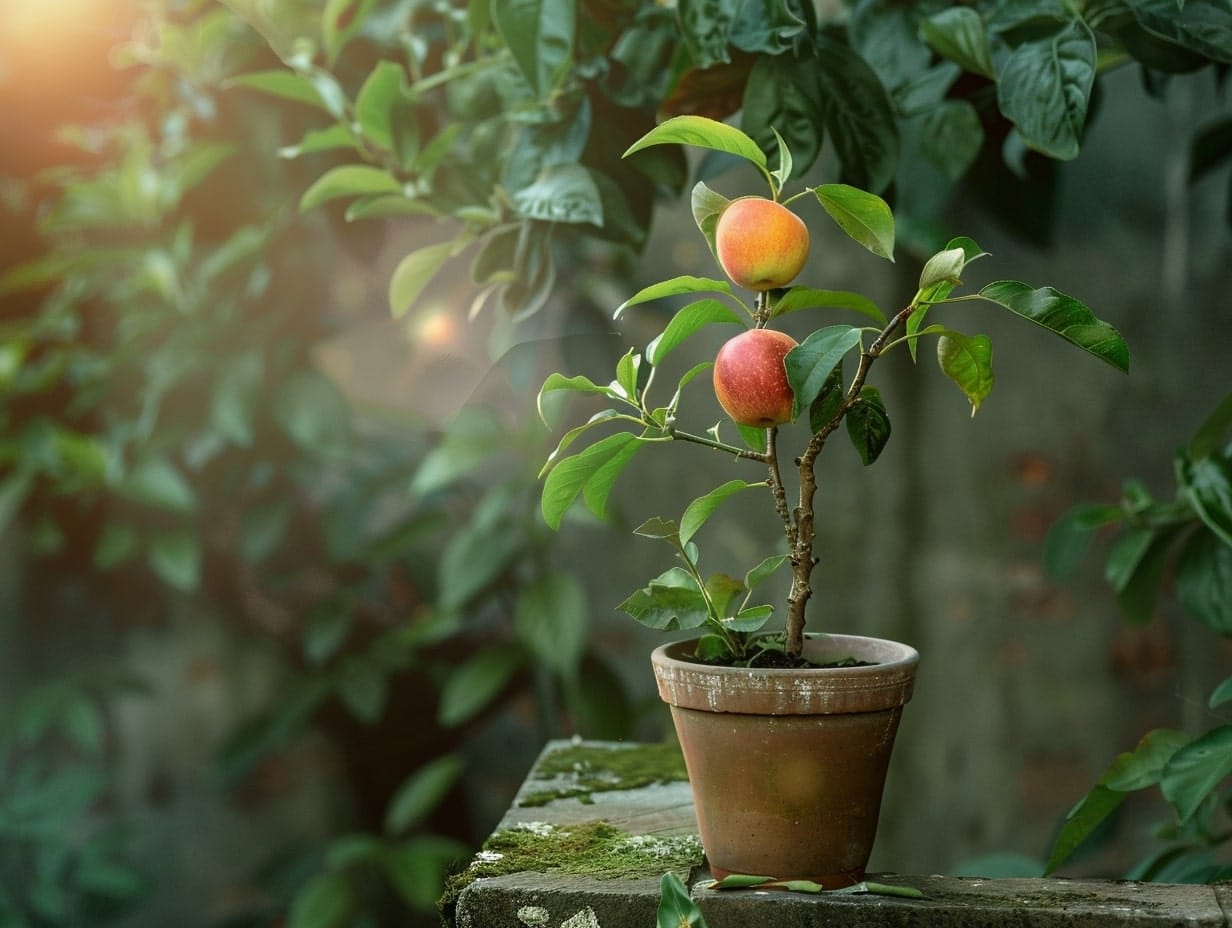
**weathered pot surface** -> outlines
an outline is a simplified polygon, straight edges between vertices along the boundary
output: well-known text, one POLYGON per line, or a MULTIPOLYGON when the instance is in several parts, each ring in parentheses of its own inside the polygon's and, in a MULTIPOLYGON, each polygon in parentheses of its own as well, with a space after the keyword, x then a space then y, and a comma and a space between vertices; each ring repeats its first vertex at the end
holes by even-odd
POLYGON ((875 836, 883 786, 902 707, 910 699, 919 658, 914 648, 895 642, 859 636, 827 635, 808 639, 804 656, 818 664, 851 657, 872 663, 866 666, 794 670, 717 667, 689 661, 693 642, 679 642, 656 649, 651 656, 661 697, 669 704, 689 773, 702 841, 713 874, 719 879, 730 873, 812 880, 832 889, 862 880, 875 836))

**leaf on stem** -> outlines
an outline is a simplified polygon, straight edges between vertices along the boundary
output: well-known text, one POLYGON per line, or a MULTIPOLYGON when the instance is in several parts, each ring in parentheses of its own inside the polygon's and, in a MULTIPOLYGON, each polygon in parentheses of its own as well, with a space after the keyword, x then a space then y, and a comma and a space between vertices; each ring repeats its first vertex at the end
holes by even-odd
POLYGON ((674 315, 663 332, 647 345, 646 356, 651 365, 658 366, 677 347, 686 339, 708 325, 715 324, 733 324, 747 327, 745 322, 725 304, 715 299, 703 299, 687 305, 674 315))
POLYGON ((879 196, 846 184, 825 184, 814 189, 815 196, 826 211, 846 234, 874 254, 892 261, 895 237, 894 218, 889 206, 879 196))
POLYGON ((765 154, 753 139, 741 130, 716 120, 706 117, 691 115, 682 115, 671 118, 660 124, 640 138, 623 153, 622 157, 626 157, 645 148, 655 145, 673 143, 689 145, 728 153, 748 160, 766 172, 768 163, 765 154))
POLYGON ((988 284, 978 292, 979 297, 1002 306, 1019 315, 1053 332, 1078 347, 1124 372, 1129 371, 1129 351, 1124 339, 1114 327, 1098 319, 1084 303, 1051 287, 1034 289, 1020 281, 1004 280, 988 284))
POLYGON ((849 411, 845 420, 849 437, 864 465, 871 465, 879 456, 888 441, 891 431, 891 427, 886 408, 879 392, 875 387, 865 385, 861 390, 859 398, 849 411))
POLYGON ((644 287, 620 305, 613 314, 613 318, 618 318, 628 307, 662 298, 697 292, 716 292, 732 294, 732 287, 727 281, 686 275, 682 275, 644 287))
POLYGON ((784 359, 788 380, 795 397, 793 419, 801 410, 810 406, 823 389, 832 372, 848 352, 861 343, 861 330, 847 325, 836 325, 817 330, 788 352, 784 359))
POLYGON ((992 348, 990 340, 984 335, 968 336, 948 329, 937 341, 937 357, 940 368, 951 381, 955 383, 971 403, 973 417, 993 388, 994 378, 991 364, 992 348))
POLYGON ((705 596, 694 577, 683 567, 673 567, 650 582, 648 586, 633 593, 617 607, 643 625, 654 629, 672 631, 696 628, 704 624, 710 616, 705 596))
POLYGON ((603 438, 576 455, 562 459, 553 466, 546 479, 541 498, 541 510, 546 523, 557 530, 565 513, 580 494, 595 516, 604 517, 607 499, 618 475, 643 445, 645 441, 630 432, 621 432, 603 438))
POLYGON ((714 258, 717 262, 717 249, 715 240, 718 221, 722 213, 730 203, 730 199, 709 188, 704 182, 698 181, 694 186, 691 193, 691 211, 697 227, 702 233, 714 258))
POLYGON ((725 483, 689 504, 680 521, 680 539, 682 544, 687 544, 721 504, 736 493, 752 487, 765 487, 765 482, 751 482, 735 479, 725 483))
POLYGON ((771 319, 790 313, 813 308, 837 308, 850 310, 864 314, 883 326, 888 322, 884 314, 870 299, 856 292, 810 288, 806 286, 797 285, 786 290, 774 303, 771 310, 771 319))
POLYGON ((1161 793, 1173 805, 1182 824, 1190 820, 1219 783, 1232 772, 1232 726, 1224 725, 1210 731, 1176 751, 1164 766, 1159 782, 1161 793))

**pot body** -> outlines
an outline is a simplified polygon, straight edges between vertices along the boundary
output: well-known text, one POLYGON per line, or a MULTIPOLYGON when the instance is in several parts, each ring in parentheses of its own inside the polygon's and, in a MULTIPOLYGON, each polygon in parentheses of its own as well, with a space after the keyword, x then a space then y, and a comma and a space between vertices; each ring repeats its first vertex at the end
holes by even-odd
POLYGON ((656 648, 651 657, 661 698, 669 704, 687 766, 703 847, 716 880, 733 873, 815 881, 830 889, 861 881, 873 846, 885 778, 902 708, 911 696, 919 656, 911 646, 860 636, 830 635, 807 639, 804 654, 816 664, 852 656, 872 666, 792 670, 715 667, 689 661, 693 642, 681 642, 656 648))

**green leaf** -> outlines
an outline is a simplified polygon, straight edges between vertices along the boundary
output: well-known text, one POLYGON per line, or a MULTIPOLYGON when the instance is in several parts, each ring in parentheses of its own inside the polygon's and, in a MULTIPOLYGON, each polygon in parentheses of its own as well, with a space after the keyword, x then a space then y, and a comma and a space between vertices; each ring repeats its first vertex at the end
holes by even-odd
POLYGON ((1110 547, 1105 566, 1105 578, 1115 591, 1119 592, 1125 588, 1151 544, 1155 536, 1154 530, 1147 527, 1136 527, 1122 533, 1110 547))
POLYGON ((1232 699, 1232 675, 1222 681, 1211 694, 1208 704, 1208 707, 1213 710, 1226 703, 1232 699))
POLYGON ((942 282, 957 286, 962 283, 961 276, 966 263, 966 257, 963 249, 956 247, 945 249, 931 256, 922 269, 919 282, 919 290, 924 291, 942 282))
POLYGON ((129 524, 113 522, 109 522, 104 525, 94 550, 92 562, 95 568, 104 572, 112 569, 126 562, 136 553, 139 546, 140 538, 136 528, 129 524))
POLYGON ((841 162, 843 181, 876 193, 886 189, 896 176, 899 156, 899 137, 894 112, 888 96, 876 73, 862 57, 847 46, 818 32, 816 46, 819 66, 816 71, 827 129, 841 162))
POLYGON ((1189 538, 1180 553, 1177 564, 1176 587, 1177 597, 1182 606, 1195 617, 1217 633, 1224 636, 1232 635, 1232 548, 1211 532, 1197 532, 1189 538))
POLYGON ((705 920, 698 906, 681 880, 673 871, 663 873, 660 882, 660 898, 656 916, 656 928, 705 928, 705 920))
POLYGON ((333 66, 345 45, 361 30, 374 5, 375 0, 328 0, 322 14, 322 32, 329 65, 333 66))
MULTIPOLYGON (((709 598, 711 615, 725 617, 729 615, 732 601, 740 594, 746 592, 743 584, 737 579, 727 574, 717 573, 706 578, 705 585, 706 594, 709 598)), ((731 620, 724 618, 725 625, 731 620)))
POLYGON ((824 127, 823 108, 815 76, 817 62, 811 54, 778 54, 758 56, 746 80, 741 107, 741 123, 744 131, 755 139, 764 153, 778 151, 778 166, 773 174, 777 191, 782 189, 794 170, 801 173, 814 163, 821 149, 824 127))
POLYGON ((656 516, 647 520, 633 530, 634 534, 644 537, 671 541, 675 544, 679 544, 679 528, 673 520, 666 520, 656 516))
POLYGON ((774 302, 771 312, 771 318, 806 309, 819 308, 838 308, 850 310, 866 315, 884 327, 887 321, 883 313, 873 302, 863 295, 852 292, 810 288, 802 285, 797 285, 788 289, 774 302))
POLYGON ((970 102, 963 100, 945 100, 928 111, 920 121, 919 142, 922 153, 938 167, 948 180, 955 182, 961 179, 975 161, 984 145, 985 135, 977 110, 970 102))
POLYGON ((663 332, 647 345, 646 356, 651 365, 656 366, 663 362, 670 353, 686 339, 708 325, 715 324, 731 324, 746 326, 745 322, 725 304, 715 299, 704 299, 689 304, 677 312, 672 318, 663 332))
POLYGON ((1160 779, 1160 789, 1165 799, 1173 805, 1182 824, 1188 822, 1207 798, 1232 770, 1232 726, 1225 725, 1215 728, 1178 750, 1166 763, 1160 779))
POLYGON ((845 184, 824 184, 814 189, 815 194, 821 205, 847 235, 873 253, 892 261, 895 236, 894 219, 889 207, 879 196, 845 184))
POLYGON ((562 459, 553 466, 546 479, 541 498, 541 509, 545 522, 554 529, 558 529, 565 513, 581 493, 594 514, 602 517, 606 499, 618 474, 642 446, 643 441, 631 433, 620 432, 599 440, 576 455, 562 459))
POLYGON ((158 577, 170 586, 185 593, 195 592, 199 586, 201 570, 201 548, 196 536, 188 532, 166 532, 155 535, 151 540, 147 555, 150 567, 158 577))
POLYGON ((1120 754, 1106 770, 1099 782, 1111 789, 1127 792, 1148 788, 1159 783, 1164 768, 1177 751, 1191 740, 1184 732, 1168 729, 1155 729, 1144 735, 1133 751, 1120 754))
POLYGON ((993 388, 994 378, 991 362, 992 358, 992 347, 989 338, 983 335, 969 336, 948 330, 938 338, 937 357, 940 368, 951 381, 955 383, 971 403, 973 417, 993 388))
POLYGON ((723 624, 728 630, 743 633, 752 633, 760 630, 774 613, 774 607, 770 605, 757 605, 742 609, 733 617, 724 619, 723 624))
POLYGON ((400 318, 404 316, 446 261, 456 253, 456 242, 442 242, 419 249, 405 256, 395 268, 389 283, 389 305, 393 318, 400 318))
POLYGON ((117 488, 117 493, 124 498, 139 504, 187 514, 195 510, 197 500, 196 493, 177 467, 163 456, 152 456, 139 462, 117 488))
POLYGON ((1002 112, 1016 127, 1028 146, 1053 158, 1069 160, 1077 156, 1085 127, 1088 106, 1096 71, 1097 50, 1094 37, 1084 21, 1075 17, 1062 31, 1046 39, 1024 42, 1012 51, 1001 67, 997 82, 998 103, 1002 112))
POLYGON ((845 420, 849 436, 862 461, 866 466, 871 464, 878 458, 890 436, 891 427, 884 403, 879 392, 876 388, 866 385, 861 390, 859 399, 848 413, 845 420))
MULTIPOLYGON (((1148 622, 1153 617, 1174 541, 1181 530, 1181 525, 1159 527, 1125 578, 1118 577, 1117 604, 1127 621, 1138 623, 1148 622)), ((1109 564, 1117 548, 1115 543, 1109 554, 1109 564)), ((1133 549, 1127 549, 1126 554, 1131 554, 1133 549)))
POLYGON ((565 73, 572 59, 576 26, 576 3, 572 0, 501 0, 490 5, 492 22, 537 99, 546 100, 552 89, 565 73))
POLYGON ((683 144, 722 152, 746 159, 766 172, 768 164, 766 155, 755 141, 741 130, 713 119, 692 115, 683 115, 670 118, 645 134, 625 151, 622 158, 648 147, 663 144, 683 144))
POLYGON ((713 888, 718 890, 739 889, 750 888, 776 882, 773 877, 744 874, 729 874, 714 884, 713 888))
POLYGON ((472 719, 492 702, 506 686, 525 661, 519 649, 503 645, 497 645, 475 654, 458 666, 449 674, 441 691, 438 709, 438 722, 445 727, 455 727, 472 719))
POLYGON ((935 14, 921 21, 919 27, 919 36, 938 54, 961 65, 964 69, 991 79, 995 77, 991 53, 983 22, 978 12, 970 7, 953 7, 935 14))
POLYGON ((794 393, 796 413, 809 406, 822 390, 835 367, 840 364, 847 353, 861 343, 861 331, 855 327, 844 325, 836 325, 817 330, 808 336, 804 341, 788 352, 784 360, 789 383, 794 393))
POLYGON ((1229 430, 1232 426, 1232 393, 1229 393, 1195 432, 1186 449, 1188 456, 1192 461, 1207 457, 1224 445, 1229 430))
POLYGON ((345 451, 350 435, 350 407, 344 395, 333 380, 312 369, 304 369, 284 383, 275 400, 273 412, 280 428, 305 451, 320 456, 337 456, 345 451))
POLYGON ((523 548, 525 541, 513 520, 510 510, 510 491, 507 486, 497 486, 488 492, 467 521, 449 538, 437 563, 438 607, 448 611, 456 610, 484 591, 508 569, 523 548))
POLYGON ((715 241, 715 234, 719 218, 732 200, 708 187, 704 182, 698 181, 691 190, 691 210, 695 223, 704 236, 713 257, 717 260, 717 251, 715 241))
POLYGON ((402 184, 384 169, 366 165, 341 165, 328 171, 309 187, 301 197, 299 208, 302 214, 332 199, 396 193, 402 192, 402 184))
POLYGON ((1119 807, 1125 798, 1126 793, 1110 789, 1102 784, 1097 784, 1068 812, 1063 825, 1054 842, 1043 873, 1049 875, 1065 862, 1108 816, 1119 807))
POLYGON ((619 395, 611 386, 597 384, 582 375, 576 375, 571 377, 555 372, 547 377, 539 392, 537 399, 537 408, 541 419, 545 425, 549 425, 544 407, 544 398, 550 394, 561 392, 574 392, 604 395, 612 399, 619 399, 619 395))
POLYGON ((586 592, 574 575, 558 571, 549 571, 539 575, 519 590, 514 606, 514 626, 519 638, 539 664, 565 676, 576 673, 585 649, 587 634, 588 606, 586 592))
POLYGON ((768 557, 747 572, 744 583, 746 589, 753 590, 768 579, 790 559, 788 555, 774 555, 768 557))
POLYGON ((702 292, 717 292, 731 294, 733 289, 727 281, 686 275, 682 275, 643 288, 619 306, 613 314, 614 318, 618 318, 626 308, 657 299, 691 293, 702 292))
POLYGON ((354 905, 353 889, 350 880, 345 872, 325 872, 314 877, 295 896, 287 922, 287 928, 341 928, 349 922, 354 905))
POLYGON ((1140 24, 1152 34, 1205 57, 1224 63, 1232 63, 1232 24, 1229 20, 1227 5, 1219 0, 1129 0, 1129 5, 1140 24))
POLYGON ((809 406, 809 420, 811 433, 816 434, 831 423, 841 408, 846 396, 846 388, 843 371, 843 365, 841 361, 831 372, 817 396, 809 406))
POLYGON ((737 479, 725 483, 689 504, 681 518, 679 530, 681 545, 687 544, 710 517, 722 502, 741 491, 753 487, 765 487, 765 482, 753 483, 737 479))
POLYGON ((1055 333, 1076 346, 1124 372, 1129 371, 1129 355, 1128 348, 1119 332, 1109 324, 1098 319, 1085 304, 1050 287, 1034 289, 1021 282, 1006 280, 987 284, 978 294, 981 298, 997 304, 1055 333))
POLYGON ((531 185, 515 192, 513 196, 514 207, 521 218, 555 223, 588 224, 603 227, 604 219, 600 191, 588 168, 578 163, 563 163, 547 166, 531 185))
POLYGON ((689 572, 681 567, 673 567, 656 578, 646 587, 633 593, 617 607, 643 625, 654 629, 672 631, 696 628, 704 624, 710 616, 706 600, 697 582, 689 572))
POLYGON ((1226 544, 1232 545, 1232 459, 1225 457, 1206 457, 1192 462, 1182 452, 1176 459, 1176 470, 1178 483, 1184 496, 1190 503, 1205 525, 1226 544))
POLYGON ((349 656, 342 661, 339 667, 337 681, 338 696, 350 714, 360 722, 371 725, 380 720, 386 706, 388 695, 388 682, 387 673, 371 659, 363 656, 349 656))
POLYGON ((737 429, 746 445, 750 449, 761 453, 765 453, 767 446, 767 436, 765 428, 740 424, 736 424, 737 429))
POLYGON ((1090 503, 1076 505, 1062 515, 1051 527, 1044 541, 1043 560, 1046 572, 1055 579, 1063 579, 1071 575, 1087 552, 1096 530, 1103 526, 1116 522, 1125 517, 1121 507, 1090 503))
POLYGON ((391 798, 386 808, 383 826, 385 834, 392 836, 403 835, 426 818, 444 798, 458 781, 464 769, 464 763, 460 755, 446 754, 435 758, 416 770, 402 782, 391 798))
POLYGON ((278 69, 240 75, 227 79, 223 84, 224 90, 237 87, 255 90, 283 99, 314 106, 327 111, 329 110, 318 89, 307 77, 289 70, 278 69))
POLYGON ((355 117, 363 134, 374 143, 386 151, 394 151, 394 126, 398 105, 407 98, 406 73, 400 64, 387 58, 378 62, 361 87, 355 102, 355 117))
POLYGON ((639 392, 638 385, 641 355, 636 348, 630 348, 618 361, 616 369, 615 389, 619 397, 638 403, 639 392))

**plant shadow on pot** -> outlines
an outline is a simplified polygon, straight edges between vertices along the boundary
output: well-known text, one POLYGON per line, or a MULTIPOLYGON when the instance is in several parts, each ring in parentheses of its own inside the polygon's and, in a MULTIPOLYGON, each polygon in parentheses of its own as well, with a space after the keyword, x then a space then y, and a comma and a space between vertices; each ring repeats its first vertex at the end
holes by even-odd
POLYGON ((692 660, 693 641, 659 646, 651 656, 661 698, 669 705, 688 771, 701 838, 713 876, 718 880, 732 873, 814 881, 831 890, 861 881, 873 846, 886 774, 903 706, 911 698, 919 656, 914 647, 863 636, 827 635, 808 638, 803 655, 816 665, 854 658, 864 666, 757 669, 705 665, 692 660))

